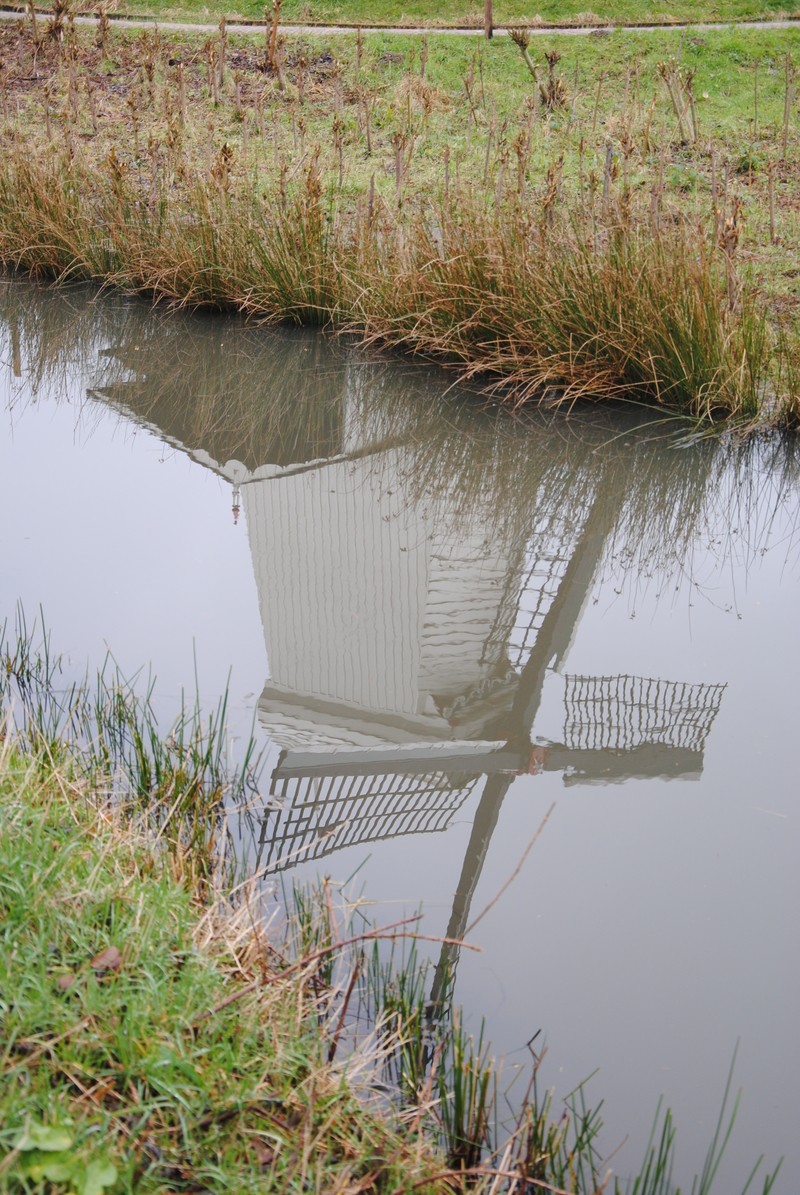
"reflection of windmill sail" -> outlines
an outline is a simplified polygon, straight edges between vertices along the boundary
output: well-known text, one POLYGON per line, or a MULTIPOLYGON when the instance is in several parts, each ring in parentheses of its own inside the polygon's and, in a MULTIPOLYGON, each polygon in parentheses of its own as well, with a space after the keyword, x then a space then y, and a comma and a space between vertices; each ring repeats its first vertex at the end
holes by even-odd
POLYGON ((725 686, 720 684, 692 684, 622 675, 613 677, 565 676, 565 718, 563 744, 548 744, 543 768, 563 772, 565 784, 607 783, 648 776, 698 778, 702 771, 705 742, 718 711, 725 686))
POLYGON ((565 743, 571 750, 632 750, 646 743, 658 743, 669 747, 701 752, 719 708, 724 686, 719 684, 686 684, 633 676, 597 677, 566 675, 565 680, 565 743))
POLYGON ((273 774, 272 801, 262 823, 257 864, 260 870, 276 869, 322 857, 342 848, 400 836, 446 830, 479 777, 452 770, 469 764, 469 744, 463 744, 457 757, 449 746, 441 750, 438 770, 432 749, 392 752, 382 764, 380 748, 349 754, 346 763, 337 767, 327 752, 316 765, 313 752, 291 753, 291 762, 279 764, 273 774))
POLYGON ((489 646, 501 646, 514 670, 521 669, 529 657, 541 630, 547 612, 559 591, 591 507, 592 493, 583 496, 583 501, 554 505, 551 500, 542 504, 545 514, 536 517, 527 542, 521 567, 521 575, 503 622, 497 621, 489 646))

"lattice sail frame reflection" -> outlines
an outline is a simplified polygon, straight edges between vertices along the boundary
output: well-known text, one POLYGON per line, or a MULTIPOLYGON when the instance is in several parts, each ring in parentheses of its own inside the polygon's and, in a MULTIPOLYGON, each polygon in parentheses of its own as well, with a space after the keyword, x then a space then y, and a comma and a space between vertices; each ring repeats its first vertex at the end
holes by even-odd
MULTIPOLYGON (((382 764, 378 748, 371 751, 350 753, 337 771, 324 758, 316 768, 313 752, 289 754, 273 773, 272 794, 275 808, 267 810, 261 827, 258 867, 270 871, 290 866, 293 862, 317 860, 340 849, 390 838, 445 831, 479 781, 479 774, 459 776, 448 770, 401 771, 404 763, 413 765, 411 758, 404 760, 396 750, 382 764)), ((424 767, 431 769, 431 758, 424 759, 424 767)))

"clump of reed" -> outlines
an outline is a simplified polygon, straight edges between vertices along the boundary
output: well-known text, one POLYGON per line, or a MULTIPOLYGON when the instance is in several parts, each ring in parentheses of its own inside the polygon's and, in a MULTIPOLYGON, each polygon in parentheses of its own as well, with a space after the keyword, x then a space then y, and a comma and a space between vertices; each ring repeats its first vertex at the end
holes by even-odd
POLYGON ((154 711, 152 679, 141 690, 138 677, 128 681, 110 661, 92 679, 63 681, 64 661, 51 653, 49 636, 41 620, 28 627, 24 612, 18 609, 14 628, 0 624, 0 722, 35 759, 62 761, 84 782, 107 794, 110 804, 137 813, 164 844, 194 890, 212 890, 234 863, 227 849, 225 803, 241 801, 256 787, 259 762, 252 739, 235 766, 227 757, 227 693, 210 714, 203 709, 198 694, 191 705, 182 698, 180 710, 165 734, 154 711))
POLYGON ((321 194, 314 158, 298 185, 280 195, 240 191, 235 202, 197 176, 186 176, 179 190, 160 184, 152 206, 136 194, 136 181, 53 151, 36 162, 22 154, 6 162, 0 184, 0 256, 15 266, 64 279, 93 279, 147 295, 195 306, 233 307, 257 317, 337 326, 378 342, 457 365, 463 378, 487 381, 497 395, 516 406, 542 397, 569 405, 579 398, 631 398, 685 413, 694 419, 753 418, 758 413, 776 354, 764 312, 745 294, 733 312, 728 305, 729 277, 702 237, 685 227, 655 237, 645 230, 607 223, 593 231, 567 208, 543 230, 534 211, 511 201, 492 214, 464 192, 431 209, 370 220, 321 194))
POLYGON ((497 376, 492 391, 520 405, 547 392, 552 403, 569 404, 580 398, 634 398, 708 420, 723 414, 753 417, 760 407, 759 389, 766 378, 769 337, 764 314, 746 300, 734 319, 721 310, 724 276, 690 233, 683 231, 657 238, 624 228, 614 228, 600 245, 573 218, 542 237, 537 229, 500 218, 493 228, 491 243, 485 241, 486 214, 460 206, 457 213, 446 211, 437 226, 418 226, 397 286, 386 271, 377 297, 370 293, 371 311, 363 314, 368 336, 458 362, 464 378, 497 376))
MULTIPOLYGON (((524 1192, 555 1191, 573 1195, 665 1195, 682 1190, 674 1185, 675 1127, 671 1110, 658 1107, 640 1169, 623 1181, 606 1166, 601 1153, 603 1122, 599 1108, 589 1105, 585 1083, 558 1102, 552 1089, 542 1092, 539 1074, 544 1055, 532 1051, 527 1086, 521 1094, 504 1093, 505 1106, 518 1109, 509 1122, 500 1115, 500 1095, 503 1091, 502 1069, 491 1055, 481 1028, 471 1035, 449 996, 435 1000, 428 996, 430 969, 421 964, 414 945, 404 951, 396 938, 389 953, 373 946, 371 956, 358 964, 365 977, 359 993, 362 1016, 379 1027, 383 1045, 378 1055, 387 1092, 397 1101, 410 1132, 425 1124, 449 1163, 448 1179, 456 1190, 524 1192)), ((710 1195, 736 1117, 738 1096, 731 1101, 734 1054, 716 1126, 700 1175, 692 1181, 692 1195, 710 1195)), ((761 1195, 771 1193, 781 1164, 761 1179, 761 1195)), ((340 975, 338 990, 352 999, 352 988, 340 975)), ((750 1187, 761 1164, 762 1158, 742 1186, 743 1195, 750 1187)), ((325 908, 330 908, 329 894, 325 891, 325 908)), ((447 978, 442 991, 452 990, 447 978)), ((341 1018, 341 1006, 337 1006, 337 1025, 341 1018)))
MULTIPOLYGON (((87 74, 93 49, 73 38, 67 54, 52 54, 42 112, 29 102, 25 117, 35 130, 36 153, 7 126, 0 175, 0 262, 60 279, 87 279, 188 306, 236 309, 256 318, 328 325, 446 363, 512 406, 543 400, 569 405, 579 399, 626 399, 680 412, 695 420, 795 422, 797 407, 796 349, 747 275, 740 199, 721 151, 709 148, 711 201, 702 212, 682 205, 680 184, 671 192, 666 167, 670 155, 694 148, 699 138, 693 75, 668 62, 660 64, 673 111, 639 104, 640 81, 631 70, 624 106, 590 156, 586 141, 595 135, 604 76, 591 97, 559 73, 560 53, 549 50, 541 80, 524 29, 513 33, 536 84, 517 115, 501 117, 487 88, 479 55, 466 74, 463 144, 445 147, 439 177, 421 165, 421 148, 450 102, 413 63, 381 117, 378 92, 367 81, 363 37, 357 45, 352 79, 341 62, 318 65, 281 45, 272 20, 264 52, 234 51, 224 23, 203 62, 167 47, 161 35, 139 39, 135 72, 117 116, 131 136, 125 142, 95 101, 99 80, 87 74)), ((780 241, 773 202, 770 241, 780 241)), ((787 96, 795 77, 787 64, 787 96)))

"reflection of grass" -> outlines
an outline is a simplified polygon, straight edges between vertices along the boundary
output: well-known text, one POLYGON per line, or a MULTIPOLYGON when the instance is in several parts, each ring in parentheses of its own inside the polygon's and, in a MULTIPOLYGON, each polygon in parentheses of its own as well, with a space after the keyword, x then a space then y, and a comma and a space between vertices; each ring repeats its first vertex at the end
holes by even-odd
POLYGON ((773 35, 711 35, 683 43, 674 34, 566 45, 537 89, 510 39, 491 47, 431 38, 427 44, 379 37, 283 45, 280 88, 266 71, 260 44, 219 37, 169 42, 158 34, 108 37, 102 51, 73 34, 60 49, 25 30, 1 32, 16 62, 3 85, 17 115, 7 127, 0 179, 0 255, 8 262, 66 277, 101 278, 122 287, 195 305, 235 306, 252 315, 349 327, 370 338, 450 362, 513 404, 542 397, 571 404, 577 396, 629 396, 706 420, 728 415, 750 420, 766 405, 769 420, 797 419, 796 348, 788 317, 796 304, 783 269, 797 220, 789 199, 796 180, 793 64, 773 35), (766 168, 737 174, 744 150, 766 168))

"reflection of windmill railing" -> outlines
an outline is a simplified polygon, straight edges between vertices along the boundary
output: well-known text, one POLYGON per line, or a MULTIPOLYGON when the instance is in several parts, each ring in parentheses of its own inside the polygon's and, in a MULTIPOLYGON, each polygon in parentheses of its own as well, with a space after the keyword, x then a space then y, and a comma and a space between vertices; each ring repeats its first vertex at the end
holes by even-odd
POLYGON ((498 614, 484 653, 486 659, 496 658, 501 651, 515 670, 521 669, 530 655, 549 609, 558 593, 591 508, 592 490, 588 487, 580 502, 554 502, 551 495, 534 507, 535 526, 531 529, 519 567, 519 574, 509 576, 509 583, 514 583, 498 607, 498 614), (545 510, 544 518, 538 511, 545 510))
POLYGON ((286 752, 273 773, 270 804, 263 819, 259 847, 258 868, 263 871, 277 870, 324 857, 344 848, 407 835, 444 831, 479 779, 473 768, 474 744, 447 745, 440 748, 404 749, 347 751, 341 758, 333 752, 286 752))

